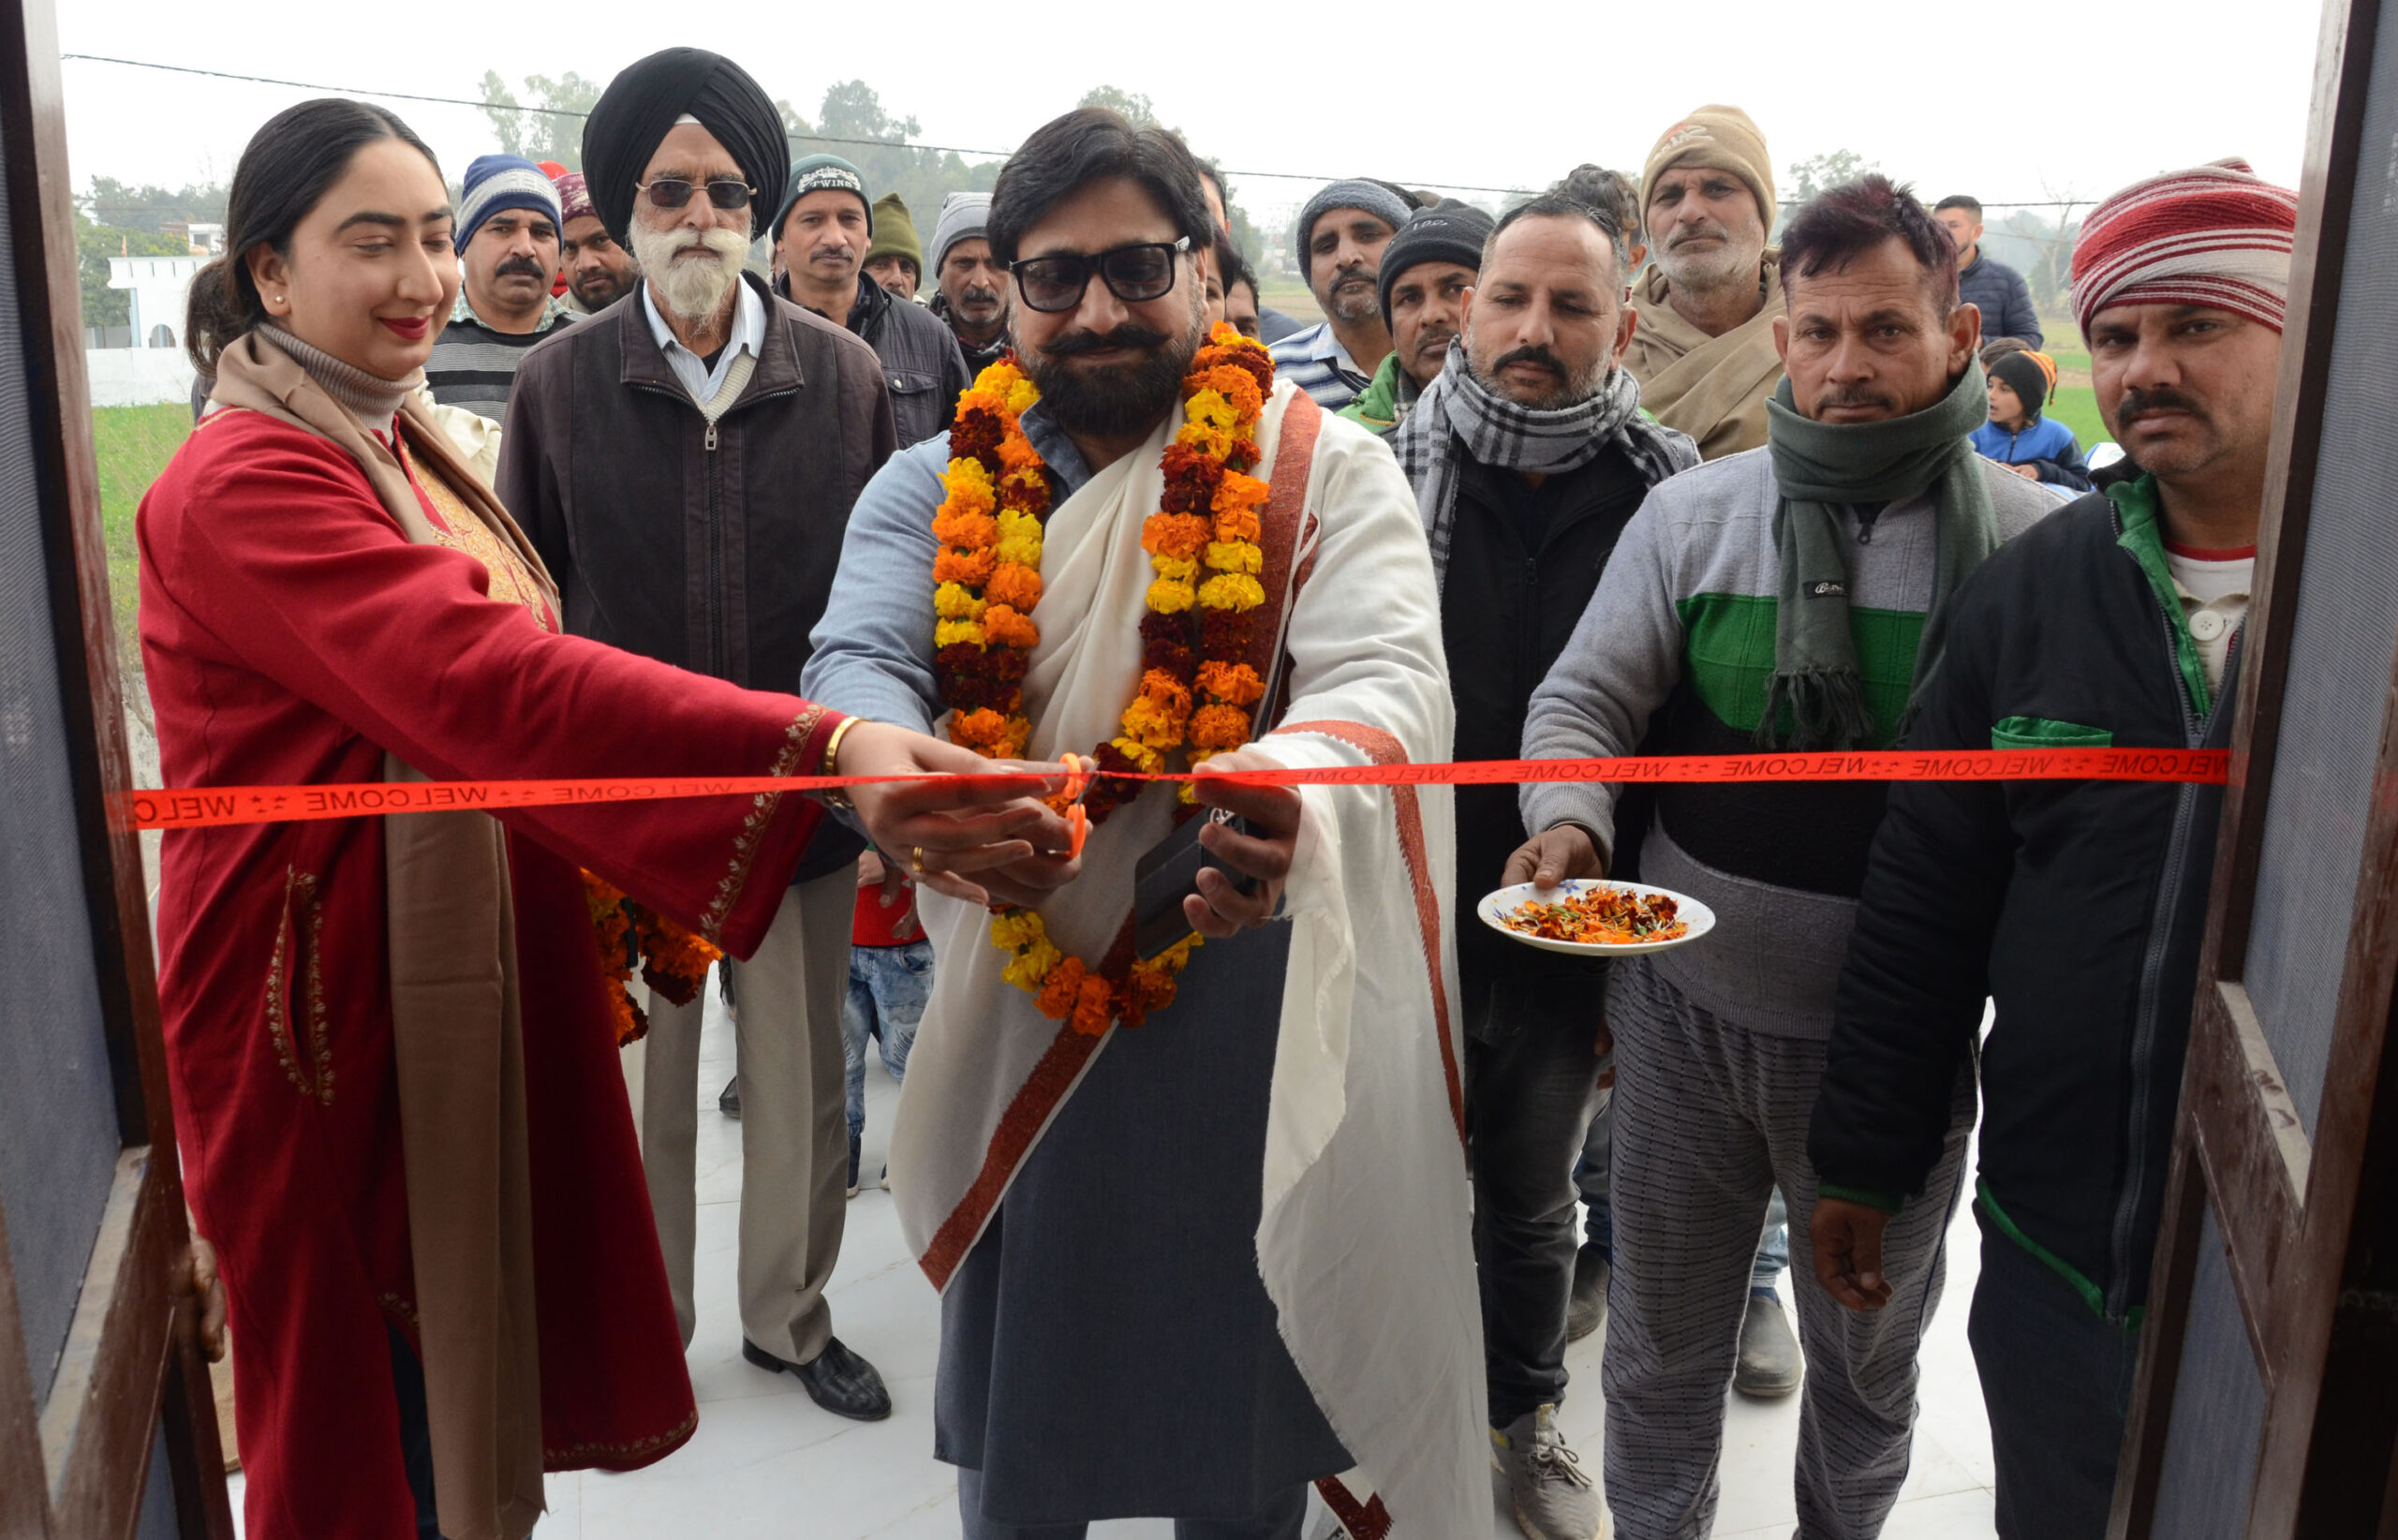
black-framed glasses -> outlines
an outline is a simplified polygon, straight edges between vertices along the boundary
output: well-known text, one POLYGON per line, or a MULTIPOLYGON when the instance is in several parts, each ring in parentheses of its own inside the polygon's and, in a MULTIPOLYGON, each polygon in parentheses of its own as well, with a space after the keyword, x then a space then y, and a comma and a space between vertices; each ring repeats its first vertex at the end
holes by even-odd
POLYGON ((1187 235, 1171 242, 1131 244, 1092 256, 1064 254, 1018 259, 1009 265, 1021 296, 1031 310, 1057 314, 1076 308, 1095 273, 1116 298, 1128 304, 1153 301, 1164 296, 1175 285, 1177 259, 1192 247, 1187 235))
MULTIPOLYGON (((644 184, 636 183, 637 191, 645 192, 654 207, 663 211, 678 210, 686 206, 700 185, 682 178, 659 178, 644 184)), ((718 178, 706 181, 704 186, 710 203, 718 210, 733 211, 748 207, 755 189, 736 178, 718 178)))

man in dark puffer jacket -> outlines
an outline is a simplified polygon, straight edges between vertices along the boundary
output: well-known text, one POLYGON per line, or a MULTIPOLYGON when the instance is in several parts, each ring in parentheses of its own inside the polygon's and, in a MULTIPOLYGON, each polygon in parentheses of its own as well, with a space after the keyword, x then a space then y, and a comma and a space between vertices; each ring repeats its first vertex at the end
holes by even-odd
MULTIPOLYGON (((1949 1091, 1991 996, 1997 1017, 1980 1057, 1985 1106, 1976 1204, 1986 1240, 1969 1329, 1992 1429, 2000 1536, 2095 1540, 2107 1528, 2170 1151, 2221 800, 2219 787, 2105 781, 1896 785, 1868 869, 1808 1145, 1821 1185, 1812 1226, 1818 1281, 1850 1310, 1918 1310, 1882 1278, 1883 1227, 1934 1170, 1948 1125, 1949 1091)), ((2075 256, 2073 296, 2106 421, 2138 466, 2000 550, 1961 593, 1941 674, 1926 689, 1909 748, 2226 748, 2263 487, 2297 196, 2227 163, 2169 174, 2126 189, 2095 209, 2075 256), (2213 236, 2201 272, 2173 248, 2200 233, 2213 236)))

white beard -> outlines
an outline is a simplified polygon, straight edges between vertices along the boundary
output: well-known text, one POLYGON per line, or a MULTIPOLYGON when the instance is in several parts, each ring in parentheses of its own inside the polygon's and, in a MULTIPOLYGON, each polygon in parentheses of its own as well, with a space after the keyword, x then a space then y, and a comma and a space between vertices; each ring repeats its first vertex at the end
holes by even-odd
POLYGON ((630 243, 638 268, 665 311, 694 325, 712 319, 733 285, 739 280, 749 244, 742 232, 716 228, 696 233, 651 230, 637 218, 630 225, 630 243), (713 259, 686 259, 680 254, 695 245, 703 246, 713 259))

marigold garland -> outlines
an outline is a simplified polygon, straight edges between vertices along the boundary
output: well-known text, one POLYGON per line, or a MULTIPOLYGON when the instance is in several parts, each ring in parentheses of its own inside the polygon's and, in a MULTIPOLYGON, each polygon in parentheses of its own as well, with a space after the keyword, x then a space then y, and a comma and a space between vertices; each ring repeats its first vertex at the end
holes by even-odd
POLYGON ((697 935, 672 923, 587 870, 582 873, 587 908, 597 932, 602 974, 609 982, 610 1008, 619 1048, 644 1037, 648 1029, 647 1016, 632 998, 629 986, 636 966, 649 988, 674 1005, 689 1005, 704 984, 709 967, 725 955, 697 935))
MULTIPOLYGON (((1101 745, 1083 807, 1094 825, 1138 793, 1143 784, 1121 777, 1164 769, 1177 753, 1190 765, 1246 745, 1264 683, 1247 662, 1253 611, 1265 601, 1260 515, 1269 489, 1256 477, 1256 429, 1273 385, 1273 364, 1262 345, 1221 324, 1196 354, 1182 384, 1183 422, 1162 454, 1161 509, 1144 521, 1143 540, 1153 572, 1142 624, 1143 673, 1113 741, 1101 745)), ((1054 496, 1045 466, 1019 425, 1039 392, 1010 357, 989 365, 961 397, 933 530, 942 546, 934 567, 935 670, 955 742, 992 758, 1021 757, 1031 734, 1021 689, 1038 634, 1043 536, 1054 496)), ((1032 995, 1043 1014, 1095 1036, 1118 1020, 1133 1027, 1170 1002, 1196 936, 1112 979, 1054 946, 1037 912, 1004 907, 992 916, 992 942, 1013 955, 1003 976, 1032 995)))

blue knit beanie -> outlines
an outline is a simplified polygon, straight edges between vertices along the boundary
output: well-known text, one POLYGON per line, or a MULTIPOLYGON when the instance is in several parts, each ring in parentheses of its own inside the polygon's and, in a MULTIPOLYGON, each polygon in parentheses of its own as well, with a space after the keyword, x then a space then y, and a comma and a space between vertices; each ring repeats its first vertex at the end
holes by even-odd
POLYGON ((559 194, 547 173, 527 158, 508 155, 488 155, 475 158, 467 168, 454 230, 454 248, 461 256, 481 226, 502 210, 518 209, 544 214, 555 228, 563 225, 559 194))

